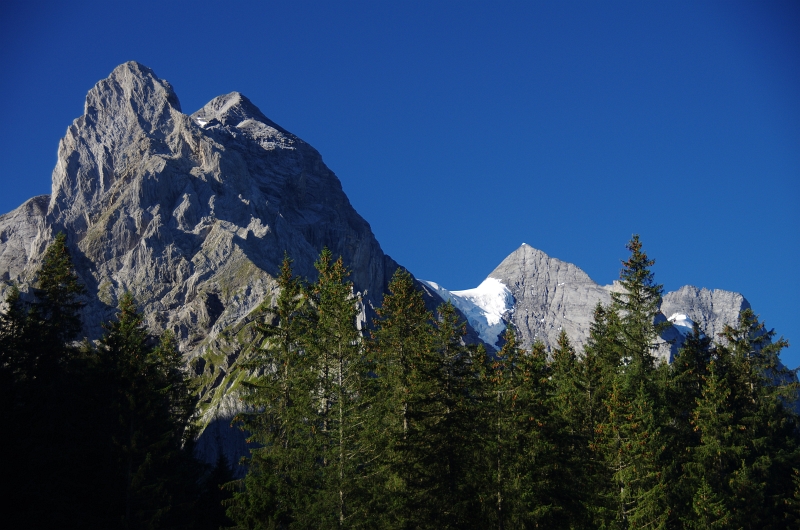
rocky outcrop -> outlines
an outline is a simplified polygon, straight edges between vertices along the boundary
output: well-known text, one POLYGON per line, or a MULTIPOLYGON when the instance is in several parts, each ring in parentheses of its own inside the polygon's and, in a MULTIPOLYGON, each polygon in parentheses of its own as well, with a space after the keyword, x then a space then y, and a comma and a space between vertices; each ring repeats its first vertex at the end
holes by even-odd
POLYGON ((697 323, 707 336, 717 340, 725 325, 735 326, 742 311, 751 307, 748 301, 739 293, 721 290, 711 290, 689 286, 683 286, 678 290, 665 294, 662 300, 661 311, 668 319, 681 314, 685 315, 693 322, 697 323))
POLYGON ((582 269, 552 257, 524 243, 499 264, 488 276, 504 283, 513 295, 515 302, 509 317, 516 328, 524 344, 528 347, 537 339, 549 347, 554 346, 558 335, 563 328, 577 348, 581 348, 585 342, 597 303, 607 304, 611 302, 610 287, 598 286, 582 269))

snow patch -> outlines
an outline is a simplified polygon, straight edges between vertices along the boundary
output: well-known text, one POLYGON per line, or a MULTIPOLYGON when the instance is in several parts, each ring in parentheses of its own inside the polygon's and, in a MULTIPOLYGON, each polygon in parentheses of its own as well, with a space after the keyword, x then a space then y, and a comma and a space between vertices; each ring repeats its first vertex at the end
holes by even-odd
POLYGON ((686 314, 682 313, 675 313, 669 317, 668 320, 683 336, 689 335, 693 330, 694 323, 686 314))
POLYGON ((500 280, 493 278, 487 278, 477 287, 473 289, 451 292, 432 281, 422 281, 427 285, 435 290, 444 300, 448 300, 464 314, 470 324, 484 342, 494 346, 507 326, 503 318, 514 307, 514 298, 511 292, 500 280))

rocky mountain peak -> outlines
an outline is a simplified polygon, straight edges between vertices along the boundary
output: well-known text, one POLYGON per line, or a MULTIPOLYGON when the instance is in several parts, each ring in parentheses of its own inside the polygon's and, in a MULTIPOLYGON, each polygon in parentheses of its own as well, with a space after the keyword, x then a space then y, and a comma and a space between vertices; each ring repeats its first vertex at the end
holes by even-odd
MULTIPOLYGON (((500 346, 495 340, 509 322, 513 325, 523 345, 528 348, 537 340, 549 348, 554 348, 561 330, 565 331, 579 352, 587 341, 595 307, 598 303, 605 306, 611 304, 613 292, 619 292, 624 288, 617 281, 605 286, 598 285, 585 272, 575 265, 550 257, 544 252, 524 243, 503 260, 479 287, 471 290, 451 292, 432 282, 427 283, 444 298, 450 298, 465 314, 474 328, 484 333, 483 339, 492 346, 500 346), (500 283, 489 289, 491 279, 500 283)), ((683 322, 697 322, 710 336, 716 336, 726 325, 735 325, 741 311, 750 305, 740 293, 685 286, 676 291, 663 295, 658 321, 669 321, 673 324, 662 333, 657 354, 667 360, 673 357, 682 343, 686 327, 683 322)))
POLYGON ((129 61, 116 67, 107 78, 100 81, 88 92, 84 108, 84 116, 98 117, 102 113, 118 112, 123 108, 133 110, 141 119, 143 123, 158 123, 161 116, 170 110, 181 111, 180 102, 169 82, 161 79, 149 68, 134 61, 129 61))
POLYGON ((72 232, 83 233, 119 193, 144 160, 178 156, 185 152, 181 146, 186 143, 185 125, 190 121, 182 112, 178 98, 170 84, 156 76, 152 70, 136 62, 127 62, 115 68, 107 78, 97 82, 87 95, 83 114, 72 123, 59 145, 57 164, 53 172, 51 201, 49 211, 50 221, 72 232))
POLYGON ((237 91, 213 99, 191 117, 183 114, 172 85, 138 62, 122 63, 88 92, 84 114, 73 121, 59 145, 51 197, 43 197, 0 218, 0 296, 12 281, 26 287, 46 246, 58 231, 65 231, 92 301, 86 307, 87 336, 95 339, 102 331, 98 324, 112 316, 118 295, 127 290, 137 298, 153 329, 172 328, 189 358, 197 355, 226 328, 240 323, 274 290, 274 276, 286 251, 294 259, 297 274, 314 278, 314 262, 323 246, 344 257, 357 291, 368 294, 370 304, 378 302, 397 264, 383 253, 367 222, 352 208, 336 175, 325 166, 318 151, 267 118, 251 101, 237 91))
POLYGON ((215 120, 223 125, 237 126, 243 122, 250 120, 257 121, 269 125, 286 134, 287 132, 266 117, 247 97, 236 91, 216 97, 210 101, 199 110, 191 115, 193 119, 209 122, 215 120))
POLYGON ((202 108, 191 115, 195 123, 208 132, 218 131, 228 139, 243 135, 266 150, 281 149, 291 150, 301 147, 319 156, 310 146, 266 117, 248 98, 238 92, 232 92, 213 99, 202 108))
POLYGON ((568 285, 587 284, 596 285, 586 273, 575 265, 551 257, 544 252, 524 243, 510 254, 490 273, 489 277, 502 280, 510 289, 513 285, 522 290, 526 284, 537 284, 553 280, 556 288, 568 285))

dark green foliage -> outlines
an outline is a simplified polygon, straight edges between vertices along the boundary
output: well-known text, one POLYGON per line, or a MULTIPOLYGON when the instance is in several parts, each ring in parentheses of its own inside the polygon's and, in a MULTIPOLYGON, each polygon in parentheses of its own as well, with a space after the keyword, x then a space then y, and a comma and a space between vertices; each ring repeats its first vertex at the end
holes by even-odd
POLYGON ((75 273, 63 234, 59 234, 53 244, 48 248, 37 276, 35 294, 24 300, 18 290, 13 287, 7 300, 8 309, 0 319, 0 421, 5 427, 0 435, 0 451, 2 455, 0 471, 6 483, 15 485, 6 500, 14 509, 10 514, 10 522, 23 521, 34 526, 58 525, 69 519, 84 492, 82 481, 73 479, 82 475, 84 465, 92 457, 85 444, 88 437, 85 432, 92 419, 86 408, 85 394, 81 392, 85 378, 85 364, 78 354, 78 349, 67 342, 75 338, 80 327, 79 311, 84 290, 75 273), (51 506, 47 511, 41 506, 51 506))
POLYGON ((370 509, 373 523, 382 527, 405 528, 420 524, 419 507, 425 503, 425 493, 419 488, 426 470, 421 461, 427 449, 421 444, 429 397, 434 390, 432 381, 429 376, 436 361, 433 350, 432 316, 426 309, 422 295, 414 286, 414 281, 409 272, 397 269, 389 285, 389 293, 385 295, 382 306, 378 309, 371 340, 368 345, 368 355, 374 376, 371 380, 371 405, 368 416, 367 442, 374 452, 372 475, 368 475, 372 499, 370 509))
POLYGON ((519 399, 526 376, 523 360, 524 353, 520 347, 513 326, 508 325, 503 337, 503 346, 484 373, 485 381, 484 388, 487 428, 485 450, 490 459, 486 505, 490 506, 488 519, 492 527, 509 529, 525 519, 525 508, 522 502, 522 489, 526 467, 524 462, 526 441, 522 428, 529 423, 523 403, 519 399))
POLYGON ((182 368, 182 359, 170 334, 165 334, 159 344, 153 345, 129 296, 122 299, 120 320, 108 326, 109 332, 97 349, 86 342, 79 349, 73 342, 81 328, 79 315, 84 291, 76 276, 63 234, 59 234, 46 252, 30 302, 25 302, 15 289, 8 298, 9 310, 0 317, 0 371, 3 383, 2 423, 15 428, 2 430, 2 472, 6 480, 16 485, 8 499, 15 508, 7 519, 11 527, 152 528, 163 526, 174 528, 191 527, 191 515, 196 499, 195 485, 202 470, 191 456, 191 442, 185 428, 195 407, 182 368))
POLYGON ((563 331, 551 353, 540 342, 523 351, 511 326, 497 355, 464 343, 465 325, 450 302, 429 313, 410 273, 395 273, 370 334, 362 334, 357 324, 361 303, 347 279, 348 270, 325 249, 316 263, 318 279, 310 285, 293 276, 289 258, 283 261, 274 308, 265 303, 258 318, 259 337, 238 362, 245 412, 238 417, 253 442, 245 479, 234 481, 227 461, 204 467, 190 457, 195 433, 188 426, 196 405, 173 335, 150 336, 130 294, 121 296, 118 316, 98 343, 76 346, 82 290, 71 264, 63 234, 48 250, 33 293, 10 291, 0 325, 0 421, 13 427, 0 433, 2 477, 11 485, 9 527, 154 528, 486 528, 790 528, 800 523, 800 443, 795 405, 798 388, 795 374, 781 365, 777 356, 789 343, 773 336, 749 309, 714 342, 695 327, 671 365, 658 361, 660 290, 637 235, 627 245, 631 253, 621 272, 621 289, 608 307, 597 306, 585 349, 576 353, 563 331))
POLYGON ((166 333, 156 345, 144 327, 141 315, 132 296, 126 292, 120 299, 117 319, 106 326, 107 331, 96 350, 98 379, 95 383, 95 391, 102 404, 98 420, 108 441, 98 456, 105 465, 97 485, 103 488, 105 500, 105 522, 109 527, 136 528, 157 528, 177 519, 174 513, 191 507, 192 496, 187 497, 199 475, 199 470, 184 444, 186 427, 194 408, 187 385, 181 371, 181 359, 171 335, 166 333))
POLYGON ((312 360, 312 368, 318 375, 314 389, 317 410, 315 446, 321 466, 319 470, 321 483, 309 509, 317 527, 351 526, 364 517, 362 485, 358 479, 359 465, 363 460, 362 430, 364 423, 364 384, 367 372, 361 337, 356 326, 359 301, 354 295, 351 283, 346 280, 350 272, 344 267, 341 257, 334 261, 329 250, 324 249, 315 265, 319 279, 310 288, 313 324, 306 332, 304 339, 307 353, 312 360))
POLYGON ((597 306, 586 348, 578 355, 563 332, 550 355, 538 342, 528 353, 522 350, 511 327, 506 330, 503 347, 495 356, 463 343, 464 326, 452 305, 444 304, 432 317, 408 272, 396 272, 367 341, 355 329, 356 306, 343 266, 324 251, 317 264, 319 278, 314 285, 301 286, 285 263, 277 305, 262 328, 263 341, 245 368, 260 375, 249 384, 247 425, 261 448, 253 450, 250 471, 229 512, 241 528, 363 527, 376 528, 783 528, 800 520, 800 490, 797 418, 788 406, 796 391, 793 374, 780 367, 777 354, 787 343, 773 340, 749 311, 716 345, 697 328, 686 339, 672 366, 657 360, 661 287, 656 283, 638 237, 632 238, 621 275, 621 287, 609 307, 597 306))
POLYGON ((293 276, 288 256, 283 263, 278 281, 281 290, 273 313, 263 308, 264 316, 258 328, 263 338, 241 366, 245 370, 256 373, 257 377, 243 383, 244 393, 243 399, 252 412, 241 414, 240 419, 250 435, 250 441, 258 444, 258 448, 252 450, 243 491, 235 493, 228 514, 240 528, 284 527, 301 518, 306 507, 310 504, 312 492, 317 488, 316 455, 313 444, 316 426, 312 419, 316 414, 312 397, 315 381, 310 357, 304 351, 302 340, 310 310, 308 296, 299 280, 293 276))
POLYGON ((233 482, 233 474, 228 461, 221 452, 215 465, 202 479, 199 489, 199 494, 193 508, 190 519, 193 523, 185 526, 198 530, 216 530, 229 527, 234 523, 225 515, 224 506, 228 504, 233 494, 227 486, 233 482))
POLYGON ((480 457, 478 385, 479 364, 475 362, 478 352, 462 343, 466 332, 465 324, 459 320, 454 307, 448 302, 439 307, 433 333, 434 356, 431 365, 423 367, 419 376, 429 379, 430 391, 422 396, 423 400, 417 413, 413 435, 417 438, 417 450, 421 453, 417 458, 420 482, 416 486, 423 497, 420 508, 421 524, 431 524, 441 528, 463 528, 475 523, 474 517, 478 511, 479 484, 475 482, 474 468, 480 457))
POLYGON ((797 385, 791 373, 780 365, 777 353, 789 344, 782 338, 773 342, 774 332, 768 332, 749 308, 741 312, 738 327, 726 327, 709 367, 697 406, 693 413, 693 424, 700 437, 699 442, 693 447, 690 461, 686 467, 688 476, 695 486, 693 509, 698 516, 719 525, 746 528, 783 528, 793 516, 791 504, 787 502, 794 490, 793 470, 800 461, 797 432, 798 422, 796 414, 785 405, 796 397, 797 385))
POLYGON ((308 287, 293 278, 289 260, 285 259, 279 279, 281 290, 275 310, 260 327, 262 341, 242 367, 256 375, 245 386, 244 399, 252 412, 241 415, 243 424, 259 447, 251 452, 250 471, 244 481, 244 490, 234 496, 228 513, 239 528, 323 528, 358 525, 363 519, 368 502, 361 477, 367 450, 363 434, 368 381, 363 345, 356 324, 359 302, 346 279, 349 274, 340 259, 334 261, 326 248, 316 264, 319 279, 308 287))
POLYGON ((81 321, 78 312, 84 304, 78 298, 85 293, 85 289, 78 279, 66 243, 66 235, 61 231, 56 237, 53 243, 47 248, 38 277, 38 285, 34 292, 39 302, 36 306, 46 340, 54 347, 58 347, 76 338, 81 330, 81 321))

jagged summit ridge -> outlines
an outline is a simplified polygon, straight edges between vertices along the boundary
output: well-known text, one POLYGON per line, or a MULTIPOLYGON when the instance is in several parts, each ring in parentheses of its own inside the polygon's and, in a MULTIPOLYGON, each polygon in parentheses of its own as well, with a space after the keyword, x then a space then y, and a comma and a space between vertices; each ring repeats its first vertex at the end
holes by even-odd
MULTIPOLYGON (((155 329, 173 328, 190 356, 225 327, 239 322, 274 290, 273 277, 286 250, 293 257, 298 275, 314 277, 313 261, 324 246, 343 256, 358 291, 380 296, 397 264, 383 253, 367 222, 354 211, 338 180, 316 150, 267 118, 247 97, 235 92, 215 98, 191 116, 182 113, 179 100, 170 84, 139 63, 126 62, 115 69, 88 92, 83 114, 70 125, 60 144, 50 197, 37 199, 0 218, 0 273, 6 282, 0 286, 3 292, 11 282, 29 283, 40 256, 57 231, 66 231, 91 298, 97 295, 104 301, 88 304, 85 322, 100 322, 112 314, 118 296, 125 290, 133 292, 155 329)), ((103 331, 96 325, 85 331, 92 338, 103 331)))
MULTIPOLYGON (((172 86, 142 64, 130 62, 120 65, 88 92, 83 115, 73 121, 59 145, 51 195, 34 198, 10 213, 0 216, 0 297, 15 283, 25 291, 31 284, 44 251, 57 232, 66 231, 78 274, 88 290, 83 316, 85 335, 94 340, 104 332, 100 324, 113 316, 119 295, 126 291, 133 293, 151 330, 172 329, 191 368, 205 381, 204 398, 214 395, 244 343, 254 338, 251 323, 255 309, 277 292, 275 279, 285 252, 293 258, 296 274, 313 279, 316 274, 313 264, 324 246, 344 258, 356 290, 364 295, 364 319, 372 306, 377 306, 398 264, 383 252, 368 223, 353 209, 338 179, 314 148, 267 118, 250 100, 236 91, 213 99, 191 116, 184 114, 172 86)), ((197 447, 214 462, 222 445, 230 462, 239 460, 242 440, 227 427, 239 401, 223 392, 221 399, 204 402, 205 419, 221 418, 197 447)))
MULTIPOLYGON (((524 243, 500 263, 488 276, 487 280, 494 279, 509 290, 511 301, 504 304, 503 324, 495 323, 490 336, 483 337, 489 344, 496 345, 492 339, 498 336, 507 323, 513 324, 522 343, 529 348, 534 341, 541 341, 549 348, 555 347, 560 331, 565 331, 579 351, 586 345, 595 307, 599 303, 605 305, 611 304, 611 293, 622 289, 617 282, 605 286, 599 285, 577 266, 551 257, 542 251, 524 243)), ((676 352, 682 342, 685 330, 680 326, 683 321, 697 322, 708 335, 716 337, 726 324, 735 325, 741 311, 751 306, 741 294, 727 291, 684 286, 677 291, 666 293, 663 298, 659 320, 676 319, 662 335, 659 355, 669 360, 676 352)), ((487 322, 498 314, 497 309, 486 304, 495 304, 498 298, 482 300, 474 296, 465 301, 459 300, 458 292, 451 293, 440 286, 429 282, 446 298, 452 295, 455 304, 465 305, 464 311, 474 328, 482 331, 488 329, 487 322)), ((477 288, 463 293, 481 290, 477 288)))

